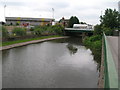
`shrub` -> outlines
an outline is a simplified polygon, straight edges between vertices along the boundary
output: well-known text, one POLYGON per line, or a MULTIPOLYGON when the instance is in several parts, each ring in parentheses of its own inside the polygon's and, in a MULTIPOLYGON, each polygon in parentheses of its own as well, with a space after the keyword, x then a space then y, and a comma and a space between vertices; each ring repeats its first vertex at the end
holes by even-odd
POLYGON ((102 36, 100 35, 96 35, 94 36, 93 36, 85 38, 83 42, 86 47, 91 49, 94 56, 94 58, 99 64, 101 59, 101 55, 102 41, 102 36))
POLYGON ((85 45, 89 47, 89 48, 94 47, 94 43, 96 45, 95 43, 99 43, 96 41, 101 41, 102 37, 101 35, 96 35, 94 36, 93 36, 85 38, 85 40, 83 42, 85 45))
POLYGON ((94 35, 102 35, 102 29, 101 25, 96 24, 98 25, 94 26, 94 35))
POLYGON ((106 35, 113 35, 113 30, 110 28, 105 27, 104 26, 103 31, 106 35))
POLYGON ((43 35, 41 34, 45 31, 47 27, 43 26, 36 26, 33 31, 35 35, 43 35))
POLYGON ((6 28, 2 26, 2 36, 3 38, 7 38, 9 35, 9 34, 6 28))
POLYGON ((52 26, 48 28, 48 30, 50 33, 57 34, 61 34, 59 35, 63 34, 63 31, 64 27, 59 24, 52 26))
POLYGON ((92 48, 96 50, 100 50, 102 47, 102 41, 100 40, 98 40, 92 43, 92 48))
POLYGON ((88 39, 92 42, 99 40, 101 40, 102 36, 100 35, 96 35, 91 37, 88 39))
POLYGON ((26 29, 24 28, 14 28, 12 32, 14 34, 12 35, 19 36, 25 36, 26 34, 26 29))

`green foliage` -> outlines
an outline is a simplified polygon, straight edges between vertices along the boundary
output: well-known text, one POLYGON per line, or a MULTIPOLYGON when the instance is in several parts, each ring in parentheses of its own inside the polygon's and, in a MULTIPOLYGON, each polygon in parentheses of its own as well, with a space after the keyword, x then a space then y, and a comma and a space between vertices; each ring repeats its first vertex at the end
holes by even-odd
POLYGON ((113 35, 113 30, 111 28, 105 27, 104 26, 103 31, 106 35, 113 35))
POLYGON ((51 26, 48 30, 52 33, 59 34, 59 35, 63 34, 63 31, 64 27, 62 25, 58 24, 57 25, 51 26))
POLYGON ((34 31, 35 35, 53 35, 58 34, 59 35, 63 34, 63 31, 64 27, 59 24, 51 26, 39 26, 35 27, 34 31))
POLYGON ((101 35, 97 35, 93 36, 85 38, 84 42, 83 43, 89 47, 91 48, 91 45, 96 41, 100 41, 102 37, 101 35))
POLYGON ((39 35, 37 36, 42 35, 46 32, 47 32, 47 30, 49 26, 36 26, 33 31, 35 35, 39 35))
POLYGON ((46 28, 43 26, 36 26, 34 29, 34 34, 39 36, 40 35, 43 33, 43 30, 44 32, 46 28))
POLYGON ((14 36, 25 36, 26 34, 26 29, 24 28, 14 28, 12 32, 14 36))
POLYGON ((101 25, 96 24, 98 25, 94 26, 94 35, 101 35, 102 33, 102 29, 101 25))
POLYGON ((83 40, 84 45, 92 50, 94 56, 96 56, 94 58, 99 64, 101 59, 101 55, 102 41, 102 36, 100 35, 96 35, 94 36, 93 36, 85 38, 84 42, 83 40))
POLYGON ((7 38, 9 35, 8 31, 7 30, 3 25, 2 27, 2 36, 3 38, 7 38))
POLYGON ((115 10, 110 9, 106 9, 105 11, 105 15, 101 16, 100 15, 100 20, 102 27, 107 27, 112 29, 117 28, 119 28, 120 26, 120 16, 119 12, 114 9, 115 10))
POLYGON ((72 16, 69 21, 68 27, 71 28, 73 28, 74 23, 75 24, 79 24, 79 20, 75 15, 74 17, 72 16))
POLYGON ((117 32, 114 30, 119 30, 120 28, 120 16, 119 12, 114 9, 115 10, 110 9, 106 9, 105 12, 106 13, 102 16, 100 16, 100 23, 101 21, 100 25, 96 25, 94 28, 94 35, 101 35, 103 31, 106 35, 113 35, 117 32))
POLYGON ((43 39, 56 37, 61 37, 58 35, 55 35, 51 36, 44 36, 40 37, 42 36, 39 37, 26 39, 19 40, 11 41, 4 42, 3 41, 2 46, 12 45, 13 44, 26 42, 34 40, 38 40, 43 39))

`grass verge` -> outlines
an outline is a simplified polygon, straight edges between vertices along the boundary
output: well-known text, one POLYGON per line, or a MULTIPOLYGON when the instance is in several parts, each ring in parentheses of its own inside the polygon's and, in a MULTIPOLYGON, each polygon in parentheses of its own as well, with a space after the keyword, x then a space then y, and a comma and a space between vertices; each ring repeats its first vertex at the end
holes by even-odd
POLYGON ((2 42, 2 46, 12 45, 13 44, 25 42, 36 40, 44 39, 56 37, 60 37, 60 35, 54 35, 52 36, 44 36, 33 38, 20 40, 12 41, 2 42))

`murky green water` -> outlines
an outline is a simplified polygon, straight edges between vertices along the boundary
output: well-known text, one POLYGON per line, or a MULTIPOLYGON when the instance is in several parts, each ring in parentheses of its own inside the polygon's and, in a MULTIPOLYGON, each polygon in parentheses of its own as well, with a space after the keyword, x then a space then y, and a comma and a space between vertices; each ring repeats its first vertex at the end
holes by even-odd
POLYGON ((81 43, 81 39, 79 38, 71 38, 67 39, 62 39, 44 42, 36 44, 33 44, 21 47, 3 51, 3 58, 2 62, 3 74, 3 88, 97 88, 98 76, 97 65, 96 61, 94 61, 92 53, 90 50, 85 48, 81 43))

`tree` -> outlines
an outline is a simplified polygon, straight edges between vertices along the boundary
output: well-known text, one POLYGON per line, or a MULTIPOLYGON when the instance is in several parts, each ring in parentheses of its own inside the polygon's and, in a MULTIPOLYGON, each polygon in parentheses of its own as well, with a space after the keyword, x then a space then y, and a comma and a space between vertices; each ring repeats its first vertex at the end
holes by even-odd
POLYGON ((98 25, 98 24, 94 26, 94 33, 95 35, 99 35, 102 34, 102 30, 101 25, 98 25))
POLYGON ((72 16, 69 21, 68 27, 71 28, 73 28, 74 23, 75 24, 79 24, 79 20, 75 15, 74 17, 72 16))
POLYGON ((106 9, 105 11, 105 15, 101 16, 100 15, 100 20, 102 27, 105 27, 113 29, 118 28, 119 28, 120 22, 120 16, 119 12, 114 9, 115 10, 110 9, 106 9))

